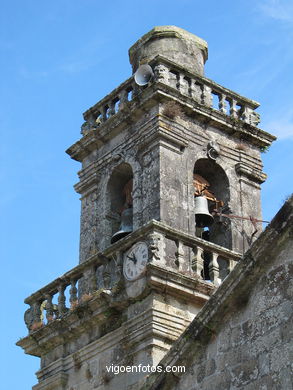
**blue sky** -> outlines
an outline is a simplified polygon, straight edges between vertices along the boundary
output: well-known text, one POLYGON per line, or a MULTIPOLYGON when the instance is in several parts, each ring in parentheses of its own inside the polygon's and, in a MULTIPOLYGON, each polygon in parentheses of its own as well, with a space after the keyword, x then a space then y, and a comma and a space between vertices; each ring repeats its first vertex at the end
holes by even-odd
POLYGON ((271 219, 292 191, 293 139, 292 68, 293 60, 293 2, 289 0, 246 0, 234 1, 160 0, 136 1, 52 0, 48 2, 32 0, 4 1, 0 17, 1 83, 0 125, 1 239, 2 278, 1 283, 1 371, 3 389, 30 389, 37 381, 34 374, 39 366, 38 358, 27 356, 14 343, 18 338, 27 335, 22 316, 25 310, 23 299, 78 263, 78 254, 80 202, 72 187, 77 181, 78 164, 63 152, 79 138, 83 112, 131 75, 131 69, 128 60, 128 48, 142 35, 156 25, 177 25, 207 40, 209 45, 209 59, 206 65, 206 76, 243 95, 260 102, 261 128, 278 136, 278 140, 263 157, 265 171, 269 177, 263 188, 263 219, 271 219))

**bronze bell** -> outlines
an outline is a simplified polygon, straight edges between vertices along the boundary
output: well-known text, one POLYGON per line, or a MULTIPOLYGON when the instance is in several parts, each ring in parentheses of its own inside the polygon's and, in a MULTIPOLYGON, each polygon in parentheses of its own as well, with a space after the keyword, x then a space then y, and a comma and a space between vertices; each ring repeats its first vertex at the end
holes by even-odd
POLYGON ((121 214, 121 224, 118 231, 112 236, 111 240, 111 244, 115 243, 116 242, 133 231, 133 209, 131 208, 127 208, 126 210, 125 208, 121 214))
POLYGON ((199 197, 195 197, 195 219, 196 227, 202 228, 207 227, 213 224, 214 220, 213 216, 209 213, 208 206, 208 202, 206 198, 202 196, 197 196, 199 197))

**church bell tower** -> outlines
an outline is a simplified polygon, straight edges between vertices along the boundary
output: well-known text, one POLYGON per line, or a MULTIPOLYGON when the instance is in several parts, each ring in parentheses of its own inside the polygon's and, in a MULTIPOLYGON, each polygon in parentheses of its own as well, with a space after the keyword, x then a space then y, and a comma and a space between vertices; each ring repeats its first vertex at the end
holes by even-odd
POLYGON ((204 77, 204 65, 208 57, 207 43, 203 39, 175 26, 154 27, 128 50, 133 75, 105 97, 85 112, 80 139, 66 151, 71 157, 82 164, 75 190, 81 195, 80 262, 76 267, 30 296, 25 301, 30 307, 24 315, 29 334, 17 343, 28 353, 41 358, 41 367, 37 374, 39 382, 33 390, 137 389, 141 380, 150 372, 134 369, 130 372, 116 373, 108 367, 155 367, 248 248, 261 231, 260 184, 265 181, 260 154, 276 138, 257 127, 260 119, 256 111, 258 104, 204 77))

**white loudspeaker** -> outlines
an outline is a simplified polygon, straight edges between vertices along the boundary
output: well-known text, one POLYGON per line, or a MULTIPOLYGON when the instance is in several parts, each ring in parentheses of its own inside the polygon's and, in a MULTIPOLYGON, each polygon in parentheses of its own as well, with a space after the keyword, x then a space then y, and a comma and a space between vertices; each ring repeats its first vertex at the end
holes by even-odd
POLYGON ((140 86, 142 86, 146 85, 150 81, 154 74, 152 69, 150 65, 146 64, 142 65, 137 69, 137 70, 134 75, 135 82, 140 86))

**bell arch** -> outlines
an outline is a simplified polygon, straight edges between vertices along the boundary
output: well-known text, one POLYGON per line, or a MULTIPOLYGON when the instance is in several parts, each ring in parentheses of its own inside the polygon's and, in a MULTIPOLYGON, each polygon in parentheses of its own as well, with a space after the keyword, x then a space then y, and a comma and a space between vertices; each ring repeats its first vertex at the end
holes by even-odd
POLYGON ((109 232, 107 239, 107 243, 110 245, 113 235, 120 230, 122 216, 127 214, 127 219, 129 226, 133 224, 133 217, 132 213, 133 201, 132 197, 133 181, 133 171, 131 165, 125 162, 123 162, 114 168, 107 183, 106 192, 107 203, 106 208, 106 214, 108 227, 107 231, 109 232), (129 210, 126 213, 125 210, 129 210))
MULTIPOLYGON (((194 179, 195 196, 199 196, 200 190, 203 196, 207 198, 208 202, 208 209, 211 214, 215 208, 221 207, 223 210, 227 211, 229 207, 230 195, 230 186, 228 178, 223 168, 213 160, 204 158, 195 161, 193 173, 194 179), (203 184, 196 185, 197 180, 203 184), (218 202, 212 199, 216 199, 218 202)), ((228 249, 232 249, 232 243, 231 224, 229 219, 222 220, 218 217, 214 215, 214 223, 207 229, 201 232, 201 236, 209 241, 227 248, 228 249)))

